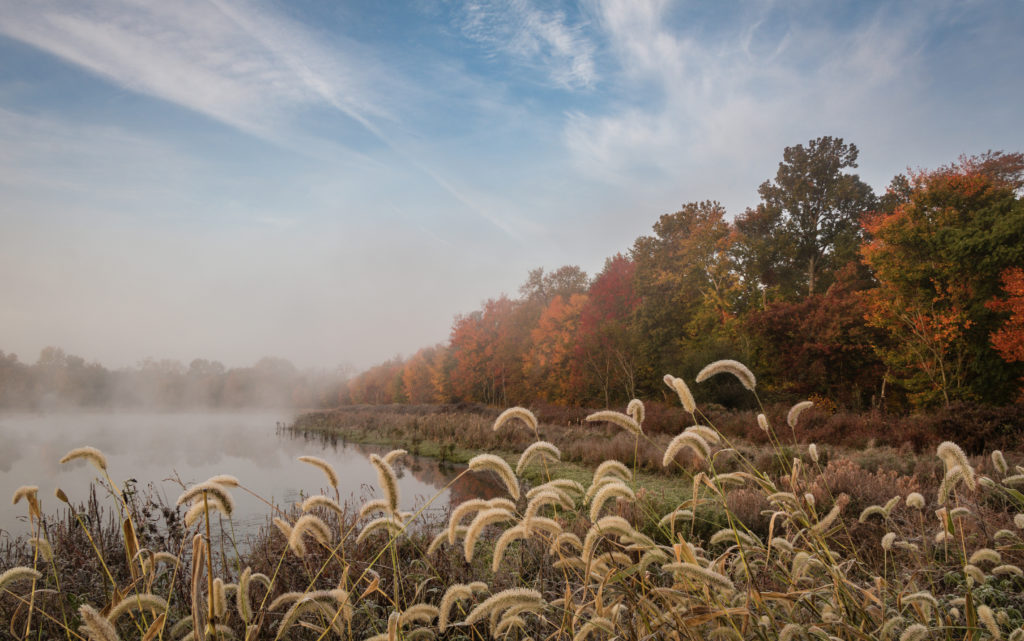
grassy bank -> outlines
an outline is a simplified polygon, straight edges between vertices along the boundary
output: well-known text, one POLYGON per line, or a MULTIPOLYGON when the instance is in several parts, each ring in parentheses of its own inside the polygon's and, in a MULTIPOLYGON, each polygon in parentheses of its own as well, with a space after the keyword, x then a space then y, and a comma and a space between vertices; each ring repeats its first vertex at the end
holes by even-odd
POLYGON ((790 421, 751 417, 764 442, 751 442, 692 417, 670 435, 644 431, 644 408, 638 403, 600 423, 539 424, 524 410, 515 411, 495 430, 496 411, 472 407, 351 408, 301 417, 295 428, 460 461, 501 481, 502 496, 470 499, 440 520, 398 511, 396 469, 403 464, 401 451, 371 457, 377 477, 365 479, 377 497, 362 504, 340 505, 336 474, 327 463, 309 457, 333 489, 289 509, 267 506, 273 520, 247 552, 226 544, 218 523, 230 520, 232 494, 246 490, 243 482, 223 474, 186 490, 176 505, 156 510, 115 480, 131 472, 108 470, 101 452, 71 452, 95 464, 105 508, 69 505, 53 516, 33 486, 22 487, 15 496, 34 528, 36 540, 9 553, 0 582, 0 614, 13 638, 119 639, 351 639, 382 641, 425 639, 674 640, 923 639, 1024 639, 1024 493, 1024 470, 1015 456, 970 457, 951 442, 925 454, 879 446, 856 451, 829 445, 801 443, 790 421))

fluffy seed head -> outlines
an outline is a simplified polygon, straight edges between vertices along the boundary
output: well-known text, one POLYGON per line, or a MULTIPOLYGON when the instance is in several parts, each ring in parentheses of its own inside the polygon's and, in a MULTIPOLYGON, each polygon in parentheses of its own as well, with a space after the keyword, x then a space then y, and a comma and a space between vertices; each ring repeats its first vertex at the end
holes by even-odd
POLYGON ((605 410, 591 414, 586 417, 586 422, 610 422, 623 428, 635 435, 639 436, 643 433, 640 424, 629 415, 609 410, 605 410))
POLYGON ((645 418, 645 408, 643 402, 634 398, 627 404, 626 414, 633 418, 636 423, 642 425, 645 418))
POLYGON ((343 514, 342 508, 332 499, 323 495, 315 495, 309 497, 303 501, 301 508, 304 512, 308 512, 318 507, 323 507, 331 510, 339 514, 343 514))
POLYGON ((80 606, 79 611, 83 624, 82 628, 85 634, 96 641, 121 641, 114 627, 109 621, 93 608, 87 604, 80 606))
POLYGON ((398 459, 408 454, 407 450, 403 449, 394 449, 385 454, 382 458, 383 461, 390 466, 393 466, 398 459))
POLYGON ((518 419, 522 421, 536 433, 538 430, 538 422, 534 414, 528 409, 521 407, 512 407, 502 412, 497 418, 492 429, 496 431, 508 422, 514 419, 518 419))
POLYGON ((17 581, 38 580, 42 578, 42 574, 34 569, 26 567, 13 567, 0 574, 0 593, 8 585, 17 581))
POLYGON ((511 588, 493 595, 474 608, 467 617, 465 621, 466 625, 473 625, 495 610, 504 611, 516 605, 526 605, 535 610, 541 608, 544 604, 543 598, 539 591, 526 588, 511 588))
POLYGON ((756 379, 753 374, 746 366, 739 362, 734 360, 727 359, 716 361, 704 367, 698 374, 695 380, 699 383, 704 381, 713 376, 723 373, 733 374, 747 390, 754 391, 756 386, 756 379))
POLYGON ((763 413, 759 413, 757 416, 758 427, 767 434, 769 431, 769 423, 767 417, 763 413))
POLYGON ((710 445, 697 432, 685 431, 672 439, 666 449, 663 456, 663 467, 666 467, 675 461, 677 454, 685 448, 689 448, 702 460, 707 460, 710 456, 710 445))
POLYGON ((814 405, 813 401, 803 401, 792 406, 787 415, 787 423, 790 427, 795 429, 799 419, 800 414, 814 405))
POLYGON ((906 496, 906 503, 908 507, 920 510, 925 507, 925 500, 922 494, 916 492, 912 492, 906 496))
POLYGON ((380 457, 375 454, 371 454, 370 460, 377 472, 378 479, 378 483, 384 493, 384 497, 388 504, 388 511, 393 515, 398 512, 398 487, 397 478, 392 467, 388 464, 380 457))
POLYGON ((559 461, 561 455, 559 449, 553 444, 546 441, 538 441, 533 443, 524 450, 517 463, 516 470, 516 474, 521 474, 526 467, 533 459, 538 458, 542 459, 546 458, 555 462, 559 461))
POLYGON ((919 623, 915 623, 907 628, 899 637, 899 641, 924 641, 929 635, 929 631, 927 627, 919 623))
POLYGON ((696 404, 693 395, 683 379, 675 377, 667 373, 663 379, 667 386, 671 388, 676 392, 685 411, 694 414, 696 410, 696 404))
POLYGON ((624 481, 628 481, 632 480, 632 473, 630 469, 622 463, 613 459, 608 459, 599 464, 594 473, 592 483, 595 484, 600 480, 607 477, 616 477, 624 481))
POLYGON ((998 471, 1000 475, 1006 475, 1008 471, 1008 465, 1003 454, 1000 450, 994 450, 991 454, 991 458, 994 468, 998 471))
POLYGON ((194 501, 202 503, 204 494, 215 497, 219 501, 221 505, 219 506, 226 515, 230 516, 234 507, 234 503, 232 498, 227 490, 224 486, 210 481, 207 481, 193 486, 181 494, 175 504, 180 505, 194 501))
POLYGON ((12 496, 12 505, 16 505, 24 498, 28 504, 29 508, 30 516, 41 518, 42 515, 37 496, 39 488, 34 486, 22 486, 17 489, 12 496))
POLYGON ((808 450, 810 457, 814 463, 819 463, 819 455, 818 450, 815 443, 810 443, 808 450))
POLYGON ((893 532, 888 532, 882 537, 881 542, 882 547, 885 551, 889 551, 892 547, 897 535, 893 532))
POLYGON ((107 470, 107 462, 105 457, 99 449, 89 446, 83 446, 70 451, 60 459, 60 463, 66 463, 81 458, 86 459, 98 469, 104 472, 107 470))
POLYGON ((481 454, 472 458, 468 464, 469 469, 473 471, 479 471, 490 470, 498 474, 498 475, 506 485, 510 495, 515 499, 518 500, 520 493, 519 483, 512 469, 504 459, 494 454, 481 454))
POLYGON ((339 480, 336 472, 331 464, 321 458, 313 456, 299 456, 298 460, 318 468, 324 473, 331 487, 338 489, 339 485, 339 480))
POLYGON ((473 555, 475 544, 482 532, 484 528, 488 525, 510 520, 515 518, 512 512, 503 508, 489 508, 478 513, 467 530, 464 545, 465 558, 467 562, 471 562, 473 555))
POLYGON ((591 521, 597 521, 604 504, 613 497, 620 497, 635 501, 636 496, 632 489, 620 482, 613 482, 605 485, 596 493, 591 503, 590 516, 591 521))

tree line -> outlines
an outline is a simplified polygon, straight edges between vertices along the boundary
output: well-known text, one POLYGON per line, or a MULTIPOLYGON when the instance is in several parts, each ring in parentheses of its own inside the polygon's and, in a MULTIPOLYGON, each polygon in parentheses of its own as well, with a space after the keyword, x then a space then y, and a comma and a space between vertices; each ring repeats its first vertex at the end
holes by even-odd
POLYGON ((159 410, 320 407, 335 405, 347 378, 346 372, 299 371, 290 361, 267 356, 249 367, 228 368, 218 361, 196 358, 187 366, 176 360, 144 359, 137 367, 111 370, 95 362, 90 363, 57 347, 45 347, 34 364, 22 363, 16 354, 0 353, 0 409, 31 411, 79 408, 155 409, 159 410))
MULTIPOLYGON (((721 203, 709 200, 688 203, 656 220, 651 234, 636 239, 629 251, 611 256, 593 279, 576 266, 531 270, 517 297, 501 296, 485 301, 479 309, 455 318, 448 341, 375 366, 350 380, 338 399, 344 403, 394 403, 477 402, 502 406, 541 402, 572 405, 620 405, 634 397, 654 398, 670 393, 661 382, 665 372, 691 380, 703 365, 720 358, 741 359, 760 374, 759 392, 765 401, 810 397, 829 407, 902 411, 946 406, 959 401, 999 405, 1021 397, 1024 363, 1024 154, 996 152, 962 158, 938 169, 911 171, 895 176, 884 194, 878 195, 851 170, 857 168, 858 148, 840 138, 823 137, 785 149, 776 175, 759 186, 760 203, 730 219, 721 203)), ((729 381, 712 381, 701 388, 703 399, 733 407, 751 402, 729 381)))

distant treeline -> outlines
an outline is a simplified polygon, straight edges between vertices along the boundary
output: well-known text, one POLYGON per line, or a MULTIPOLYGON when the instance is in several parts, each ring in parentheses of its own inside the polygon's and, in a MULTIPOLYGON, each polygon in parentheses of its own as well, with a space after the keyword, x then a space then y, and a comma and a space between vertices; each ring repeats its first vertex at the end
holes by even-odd
POLYGON ((177 410, 194 408, 215 409, 305 407, 335 406, 345 384, 344 372, 299 371, 290 361, 278 358, 263 358, 253 366, 227 369, 221 362, 195 358, 187 367, 178 361, 145 359, 135 368, 109 370, 98 363, 89 363, 56 347, 46 347, 34 364, 21 363, 15 354, 0 353, 0 409, 33 411, 69 408, 100 408, 177 410))
MULTIPOLYGON (((910 171, 895 177, 881 196, 847 169, 857 167, 857 147, 825 136, 785 150, 775 178, 760 185, 761 203, 729 220, 723 207, 715 201, 692 202, 658 219, 651 235, 637 238, 629 252, 608 258, 602 271, 592 278, 575 266, 532 271, 514 299, 504 295, 486 301, 479 310, 455 318, 449 341, 379 365, 353 378, 342 391, 342 403, 477 402, 505 406, 516 404, 621 405, 631 398, 671 397, 661 378, 668 372, 691 381, 704 364, 723 358, 741 359, 759 375, 758 391, 763 402, 813 397, 823 406, 899 411, 949 405, 958 401, 1000 405, 1019 399, 1024 368, 1024 154, 990 152, 929 171, 910 171)), ((740 407, 753 402, 734 381, 713 380, 696 388, 702 401, 740 407)))

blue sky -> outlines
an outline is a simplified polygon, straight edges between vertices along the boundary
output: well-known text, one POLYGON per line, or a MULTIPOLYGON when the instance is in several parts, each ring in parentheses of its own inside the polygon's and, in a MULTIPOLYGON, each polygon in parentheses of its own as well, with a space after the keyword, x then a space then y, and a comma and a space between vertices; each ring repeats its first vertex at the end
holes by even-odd
POLYGON ((49 344, 111 366, 131 365, 143 358, 214 358, 240 366, 272 353, 304 366, 366 365, 446 339, 452 318, 503 292, 514 294, 530 268, 578 264, 590 273, 684 202, 716 198, 735 214, 757 203, 757 185, 773 176, 784 147, 824 135, 839 136, 861 148, 859 174, 879 191, 906 167, 934 167, 987 149, 1023 150, 1024 2, 685 2, 594 0, 579 2, 241 2, 233 0, 0 1, 0 348, 30 362, 49 344))

